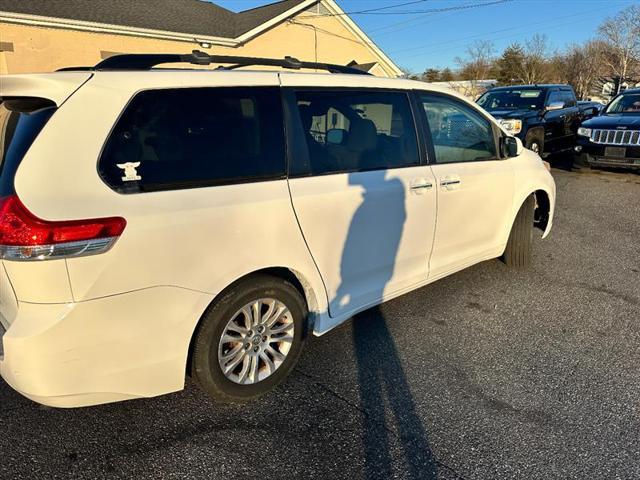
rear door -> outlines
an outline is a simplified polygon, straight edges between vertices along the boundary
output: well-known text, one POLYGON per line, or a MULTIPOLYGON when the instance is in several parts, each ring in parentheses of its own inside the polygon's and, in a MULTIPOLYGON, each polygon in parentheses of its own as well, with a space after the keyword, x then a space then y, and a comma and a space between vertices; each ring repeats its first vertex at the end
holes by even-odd
POLYGON ((435 225, 436 211, 435 180, 429 167, 423 162, 416 131, 410 96, 406 91, 331 88, 319 89, 287 89, 291 135, 289 181, 293 205, 306 241, 323 279, 328 296, 330 316, 337 317, 371 305, 391 294, 403 291, 418 283, 426 281, 435 225))
MULTIPOLYGON (((15 194, 14 183, 15 174, 24 156, 56 110, 55 104, 51 100, 28 97, 14 97, 9 101, 0 101, 0 251, 4 259, 6 249, 11 248, 4 245, 6 215, 3 208, 7 198, 15 194)), ((33 262, 16 262, 2 259, 0 267, 0 323, 7 328, 17 312, 17 292, 21 299, 64 301, 70 300, 70 293, 64 261, 60 260, 46 265, 39 265, 33 262), (53 282, 46 293, 34 292, 32 287, 44 286, 46 280, 53 282), (15 287, 12 287, 8 274, 11 274, 15 287), (35 275, 31 279, 26 276, 31 273, 35 275)))
POLYGON ((438 198, 438 217, 433 250, 430 262, 430 278, 436 278, 481 260, 499 255, 504 235, 504 226, 508 223, 511 211, 513 192, 513 170, 510 162, 499 158, 497 144, 492 124, 482 113, 462 100, 446 95, 419 92, 418 97, 423 108, 433 148, 433 159, 432 170, 436 179, 438 198))
POLYGON ((6 233, 4 225, 12 221, 11 215, 6 215, 5 209, 8 199, 16 195, 15 181, 18 170, 30 157, 56 115, 58 108, 91 77, 90 73, 69 72, 69 73, 16 75, 3 76, 0 80, 0 207, 0 228, 2 232, 0 242, 3 257, 0 284, 0 315, 6 324, 10 323, 17 310, 17 300, 35 303, 64 303, 72 300, 65 260, 61 259, 43 262, 37 261, 16 261, 13 255, 7 255, 8 251, 13 250, 11 246, 1 244, 6 233))

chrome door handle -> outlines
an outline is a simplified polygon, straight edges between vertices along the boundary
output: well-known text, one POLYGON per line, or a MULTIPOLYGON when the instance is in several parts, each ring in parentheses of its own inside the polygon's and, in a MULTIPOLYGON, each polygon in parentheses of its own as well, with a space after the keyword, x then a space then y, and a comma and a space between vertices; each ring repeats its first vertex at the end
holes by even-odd
POLYGON ((432 183, 426 183, 422 184, 416 184, 411 186, 411 190, 417 190, 430 189, 433 187, 432 183))
POLYGON ((428 190, 432 188, 433 184, 425 178, 414 179, 411 183, 410 188, 411 192, 417 195, 423 195, 428 190))
POLYGON ((461 183, 461 181, 459 180, 444 180, 442 181, 441 182, 441 186, 447 187, 448 186, 457 185, 461 183))
POLYGON ((460 177, 457 175, 449 175, 445 177, 440 181, 441 188, 442 187, 446 190, 450 191, 459 188, 461 181, 460 177))

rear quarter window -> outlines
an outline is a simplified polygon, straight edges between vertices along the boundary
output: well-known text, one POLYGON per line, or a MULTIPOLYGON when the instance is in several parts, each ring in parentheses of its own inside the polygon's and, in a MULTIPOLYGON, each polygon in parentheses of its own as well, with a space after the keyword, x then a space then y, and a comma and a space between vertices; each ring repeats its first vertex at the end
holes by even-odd
POLYGON ((14 193, 14 178, 18 167, 27 151, 53 114, 57 108, 53 103, 45 99, 29 98, 6 99, 0 103, 0 198, 14 193))
POLYGON ((113 189, 122 193, 130 193, 200 187, 284 178, 286 169, 282 107, 278 88, 195 88, 140 91, 132 100, 116 124, 107 141, 98 165, 100 176, 113 189))

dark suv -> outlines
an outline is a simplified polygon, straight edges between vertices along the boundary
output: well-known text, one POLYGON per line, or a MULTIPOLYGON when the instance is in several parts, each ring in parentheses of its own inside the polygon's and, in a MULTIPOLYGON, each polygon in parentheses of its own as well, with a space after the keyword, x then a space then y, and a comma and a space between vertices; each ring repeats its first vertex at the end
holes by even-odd
POLYGON ((583 163, 587 163, 593 166, 603 166, 640 169, 640 89, 632 89, 616 96, 609 104, 601 115, 583 122, 578 131, 578 145, 575 149, 582 153, 583 163))
POLYGON ((508 86, 494 88, 484 93, 476 102, 494 116, 508 132, 519 137, 527 148, 543 156, 553 153, 571 150, 575 146, 577 130, 582 120, 594 112, 584 112, 578 107, 575 94, 571 86, 567 85, 525 85, 521 86, 508 86))

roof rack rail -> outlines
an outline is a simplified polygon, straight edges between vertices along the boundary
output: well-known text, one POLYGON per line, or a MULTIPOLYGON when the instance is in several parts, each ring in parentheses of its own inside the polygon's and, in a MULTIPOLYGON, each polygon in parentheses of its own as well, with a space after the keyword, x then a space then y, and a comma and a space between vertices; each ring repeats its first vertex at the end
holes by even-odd
MULTIPOLYGON (((247 66, 271 66, 289 69, 298 70, 303 68, 325 70, 331 73, 344 73, 364 75, 371 75, 367 72, 353 67, 335 64, 301 61, 288 55, 282 59, 218 55, 210 55, 205 52, 195 50, 190 54, 122 54, 109 57, 89 69, 97 71, 114 70, 147 70, 159 65, 169 63, 187 63, 197 65, 224 64, 217 68, 223 70, 230 70, 247 66)), ((79 68, 86 69, 86 67, 60 69, 66 71, 79 68)))

